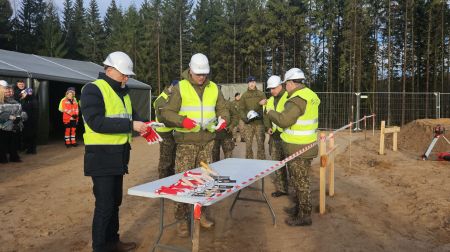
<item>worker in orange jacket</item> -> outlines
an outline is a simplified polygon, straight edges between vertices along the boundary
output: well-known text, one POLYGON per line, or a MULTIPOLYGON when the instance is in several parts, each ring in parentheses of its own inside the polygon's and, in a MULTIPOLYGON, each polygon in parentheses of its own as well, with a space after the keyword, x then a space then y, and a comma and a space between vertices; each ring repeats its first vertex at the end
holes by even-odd
POLYGON ((67 148, 72 147, 70 146, 77 147, 76 138, 76 129, 78 121, 78 117, 79 113, 78 103, 75 97, 75 87, 69 87, 66 92, 65 96, 60 102, 59 106, 59 110, 63 113, 63 117, 62 117, 65 128, 65 144, 67 148))

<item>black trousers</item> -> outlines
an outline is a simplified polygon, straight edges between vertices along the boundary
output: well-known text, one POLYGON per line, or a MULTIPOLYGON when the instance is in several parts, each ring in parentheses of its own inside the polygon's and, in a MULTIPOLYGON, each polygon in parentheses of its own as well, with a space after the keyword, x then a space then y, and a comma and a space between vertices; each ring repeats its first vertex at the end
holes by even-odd
POLYGON ((20 160, 20 156, 19 158, 18 152, 20 137, 19 133, 8 131, 0 130, 0 162, 3 163, 8 162, 7 154, 9 154, 9 161, 13 161, 20 160))
POLYGON ((93 191, 95 198, 95 206, 92 229, 92 246, 95 251, 106 251, 106 247, 108 243, 113 243, 119 241, 119 207, 122 201, 122 197, 123 175, 119 175, 115 176, 92 176, 93 186, 93 191))

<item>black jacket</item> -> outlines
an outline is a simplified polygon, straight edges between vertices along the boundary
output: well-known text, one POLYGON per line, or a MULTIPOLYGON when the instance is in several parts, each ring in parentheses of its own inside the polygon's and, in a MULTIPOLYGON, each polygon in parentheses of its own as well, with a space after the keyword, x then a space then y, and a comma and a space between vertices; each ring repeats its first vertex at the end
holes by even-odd
MULTIPOLYGON (((85 176, 96 176, 119 175, 123 175, 128 172, 128 165, 131 146, 127 143, 122 145, 86 145, 85 149, 84 164, 84 172, 85 176)), ((125 118, 109 118, 105 117, 105 106, 100 89, 92 83, 87 83, 82 90, 80 100, 80 107, 84 120, 93 131, 100 133, 132 133, 132 121, 125 118)), ((122 88, 120 83, 110 78, 103 73, 99 73, 98 79, 102 79, 109 83, 113 89, 123 101, 123 97, 128 93, 128 86, 122 88)), ((140 120, 137 115, 133 109, 133 120, 140 120)))

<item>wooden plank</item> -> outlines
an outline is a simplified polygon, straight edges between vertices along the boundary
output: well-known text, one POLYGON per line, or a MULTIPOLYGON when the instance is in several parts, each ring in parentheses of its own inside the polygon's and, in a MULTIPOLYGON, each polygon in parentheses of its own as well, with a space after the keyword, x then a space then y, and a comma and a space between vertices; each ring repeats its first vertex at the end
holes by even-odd
POLYGON ((325 212, 325 206, 326 186, 325 188, 326 180, 326 166, 322 166, 322 162, 325 161, 326 164, 326 157, 324 161, 323 157, 326 155, 326 137, 325 133, 321 133, 320 135, 319 150, 319 154, 321 158, 320 177, 320 186, 319 195, 320 199, 319 202, 320 214, 324 214, 325 212))
POLYGON ((384 144, 385 138, 384 134, 385 126, 385 121, 382 121, 381 123, 380 138, 379 153, 380 155, 384 155, 384 144))
POLYGON ((329 160, 329 167, 328 175, 329 191, 329 195, 332 196, 334 195, 334 167, 335 155, 334 150, 338 149, 337 148, 337 146, 335 146, 335 141, 333 133, 330 133, 329 148, 331 149, 327 152, 331 152, 329 160))
POLYGON ((326 181, 326 167, 320 167, 320 214, 324 214, 325 212, 325 202, 326 194, 325 196, 326 190, 326 185, 325 187, 326 181))
POLYGON ((394 132, 393 135, 393 151, 397 151, 397 137, 398 133, 396 132, 394 132))
POLYGON ((384 131, 385 134, 394 133, 400 132, 400 127, 396 126, 393 127, 385 128, 384 131))
POLYGON ((194 231, 192 239, 192 252, 198 252, 199 250, 199 241, 200 225, 200 221, 199 219, 195 219, 194 222, 194 231))

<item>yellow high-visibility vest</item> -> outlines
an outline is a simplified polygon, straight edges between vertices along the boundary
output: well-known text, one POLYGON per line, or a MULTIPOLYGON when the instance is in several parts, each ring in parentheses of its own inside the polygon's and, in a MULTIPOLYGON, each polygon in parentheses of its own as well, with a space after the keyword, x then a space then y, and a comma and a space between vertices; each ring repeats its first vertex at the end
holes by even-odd
POLYGON ((295 92, 287 100, 291 99, 295 97, 299 97, 303 99, 307 102, 305 113, 298 118, 295 124, 285 129, 281 135, 282 141, 293 144, 308 144, 317 141, 318 115, 320 100, 316 93, 306 87, 295 92))
MULTIPOLYGON (((91 83, 98 87, 102 94, 105 107, 105 117, 112 118, 125 118, 132 121, 132 107, 130 98, 128 94, 123 97, 123 101, 106 81, 101 79, 99 79, 91 83)), ((92 130, 84 119, 85 132, 83 135, 85 145, 121 145, 131 141, 132 136, 131 131, 128 133, 99 133, 92 130)))
MULTIPOLYGON (((164 133, 166 132, 170 132, 175 128, 169 127, 157 127, 154 129, 158 132, 164 133)), ((155 100, 153 104, 154 108, 157 109, 156 106, 156 100, 158 100, 160 98, 165 99, 167 101, 169 97, 165 92, 162 92, 155 100)), ((155 118, 156 122, 160 122, 157 116, 155 116, 155 118)))
POLYGON ((181 106, 180 110, 178 114, 189 118, 195 121, 197 124, 194 128, 190 130, 183 128, 175 128, 176 131, 181 132, 198 132, 201 130, 207 130, 211 132, 215 132, 216 111, 215 113, 219 90, 215 83, 211 81, 205 86, 202 99, 201 100, 191 83, 187 80, 183 80, 179 82, 179 87, 182 100, 181 106))
MULTIPOLYGON (((289 93, 285 91, 281 98, 279 100, 275 109, 274 101, 275 103, 275 99, 272 95, 267 101, 266 108, 266 110, 274 110, 277 112, 281 112, 284 110, 284 106, 287 100, 288 94, 289 93)), ((272 130, 274 133, 277 129, 279 132, 283 132, 283 129, 279 127, 274 123, 272 121, 272 130)))

